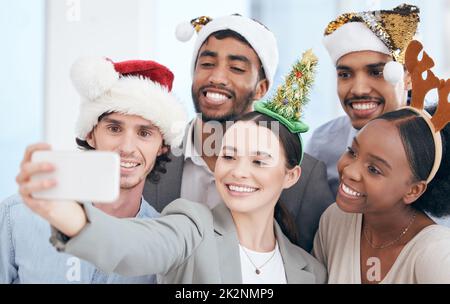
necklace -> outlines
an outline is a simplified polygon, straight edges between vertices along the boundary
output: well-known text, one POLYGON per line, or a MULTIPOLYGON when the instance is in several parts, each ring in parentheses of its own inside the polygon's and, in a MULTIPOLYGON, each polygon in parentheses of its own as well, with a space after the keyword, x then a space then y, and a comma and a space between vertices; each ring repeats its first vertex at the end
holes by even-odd
POLYGON ((383 249, 391 246, 398 242, 406 233, 409 229, 415 220, 416 216, 416 212, 414 209, 413 213, 414 212, 412 217, 410 221, 406 227, 405 227, 397 238, 385 244, 384 244, 377 246, 372 243, 369 239, 367 235, 367 226, 364 230, 363 228, 363 233, 366 240, 370 246, 374 249, 383 249))
POLYGON ((254 264, 254 263, 248 254, 247 251, 244 246, 241 245, 242 248, 245 254, 250 262, 255 268, 255 272, 258 276, 261 272, 261 269, 273 258, 276 252, 277 245, 276 244, 275 249, 272 255, 261 265, 259 267, 254 264))

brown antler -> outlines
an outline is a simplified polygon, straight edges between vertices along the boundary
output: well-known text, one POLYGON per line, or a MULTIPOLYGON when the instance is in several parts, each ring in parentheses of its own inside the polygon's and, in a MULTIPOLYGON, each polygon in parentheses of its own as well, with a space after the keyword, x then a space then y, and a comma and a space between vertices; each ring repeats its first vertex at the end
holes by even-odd
POLYGON ((424 50, 422 60, 418 61, 418 54, 422 51, 423 47, 421 43, 415 40, 413 40, 408 46, 405 55, 405 64, 411 76, 412 86, 412 91, 411 106, 418 109, 422 110, 424 106, 424 100, 427 93, 431 90, 440 86, 440 81, 430 69, 434 66, 434 62, 424 50), (422 77, 422 73, 426 71, 427 75, 425 81, 422 77))
POLYGON ((431 121, 435 127, 435 132, 442 130, 446 124, 450 122, 450 103, 448 102, 448 98, 450 91, 450 79, 445 80, 447 81, 442 80, 439 89, 438 87, 438 92, 439 100, 436 112, 432 117, 431 121))

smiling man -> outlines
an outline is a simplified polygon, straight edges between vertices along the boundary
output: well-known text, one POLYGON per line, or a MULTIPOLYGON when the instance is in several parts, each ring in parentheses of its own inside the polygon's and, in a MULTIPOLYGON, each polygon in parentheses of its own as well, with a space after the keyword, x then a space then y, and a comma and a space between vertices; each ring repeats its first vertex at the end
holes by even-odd
MULTIPOLYGON (((272 84, 278 62, 278 48, 274 34, 260 23, 239 15, 232 15, 218 18, 213 20, 208 17, 199 17, 177 28, 177 38, 183 41, 189 40, 196 28, 198 34, 194 47, 192 62, 192 75, 193 79, 191 91, 195 110, 201 115, 193 120, 187 128, 181 155, 170 157, 174 160, 167 165, 168 171, 157 185, 147 182, 144 192, 145 197, 159 212, 168 204, 179 197, 204 204, 212 209, 222 202, 216 188, 214 170, 220 150, 222 137, 228 122, 232 123, 238 116, 253 111, 253 102, 264 97, 272 84)), ((306 154, 302 163, 302 177, 296 185, 283 192, 281 200, 295 218, 299 235, 298 245, 309 251, 312 247, 313 238, 318 226, 320 215, 334 200, 327 183, 325 164, 306 154)))
POLYGON ((337 92, 343 109, 347 115, 335 119, 319 127, 313 134, 306 151, 326 164, 328 180, 331 189, 335 195, 339 184, 337 169, 337 161, 345 150, 349 146, 356 133, 370 121, 384 113, 394 111, 407 104, 408 91, 410 87, 410 78, 408 73, 404 71, 404 52, 416 33, 419 21, 419 9, 415 6, 403 4, 391 10, 386 10, 357 13, 345 13, 327 25, 323 42, 336 68, 337 76, 337 92))
POLYGON ((230 31, 220 31, 209 37, 199 51, 192 87, 192 96, 195 108, 197 113, 202 113, 202 120, 206 122, 214 120, 220 122, 232 121, 240 114, 251 111, 253 102, 265 95, 268 89, 269 81, 266 77, 264 70, 258 56, 242 36, 236 33, 234 34, 230 31), (223 72, 221 65, 226 65, 227 69, 223 72))
MULTIPOLYGON (((174 76, 168 68, 153 61, 135 60, 114 63, 104 58, 80 58, 72 67, 71 74, 74 85, 80 94, 82 99, 76 129, 78 147, 85 150, 109 151, 117 153, 120 157, 120 194, 118 199, 110 204, 99 204, 95 202, 88 202, 109 215, 119 218, 150 218, 160 216, 143 198, 142 193, 146 179, 155 183, 165 170, 164 166, 170 146, 179 146, 183 137, 183 128, 174 128, 177 123, 183 125, 187 122, 185 110, 170 93, 174 76)), ((93 265, 76 257, 58 252, 49 244, 50 228, 47 223, 29 209, 24 203, 50 203, 32 198, 32 194, 41 183, 30 180, 33 175, 53 170, 51 164, 35 163, 31 162, 31 157, 34 151, 51 149, 46 143, 29 146, 23 159, 17 180, 21 197, 15 194, 0 204, 0 283, 155 283, 155 276, 151 275, 132 277, 104 273, 93 265)), ((64 220, 74 222, 73 212, 64 220)), ((47 189, 55 185, 47 185, 47 189)))

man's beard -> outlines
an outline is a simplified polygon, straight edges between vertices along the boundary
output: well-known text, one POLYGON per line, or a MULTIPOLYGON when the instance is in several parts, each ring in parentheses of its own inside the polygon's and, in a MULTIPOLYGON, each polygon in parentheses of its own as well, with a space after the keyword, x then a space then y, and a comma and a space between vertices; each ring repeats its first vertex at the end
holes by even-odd
POLYGON ((136 180, 124 178, 123 181, 121 178, 120 185, 120 189, 123 190, 129 190, 134 188, 140 184, 145 178, 145 176, 143 177, 141 176, 136 180))
MULTIPOLYGON (((194 91, 192 86, 191 88, 191 93, 196 113, 202 113, 201 117, 203 122, 216 121, 220 123, 223 123, 227 121, 235 121, 237 117, 245 113, 251 106, 255 96, 256 90, 250 91, 243 100, 239 100, 235 99, 234 103, 230 111, 220 116, 209 116, 205 114, 205 113, 201 111, 200 104, 198 99, 198 95, 194 91)), ((205 88, 204 86, 197 91, 199 92, 203 91, 205 88)))

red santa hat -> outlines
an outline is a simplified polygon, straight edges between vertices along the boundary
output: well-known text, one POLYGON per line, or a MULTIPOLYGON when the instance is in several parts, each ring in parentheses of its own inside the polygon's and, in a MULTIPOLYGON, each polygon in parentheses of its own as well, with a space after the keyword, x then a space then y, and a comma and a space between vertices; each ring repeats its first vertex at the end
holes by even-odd
POLYGON ((86 57, 76 60, 71 69, 71 76, 73 84, 82 97, 78 119, 76 125, 76 133, 78 138, 85 140, 87 136, 98 123, 98 117, 105 113, 114 112, 140 116, 150 121, 160 129, 166 143, 174 147, 181 144, 187 122, 187 114, 183 107, 171 93, 174 75, 168 68, 154 61, 134 60, 115 63, 106 58, 90 57, 86 57))

